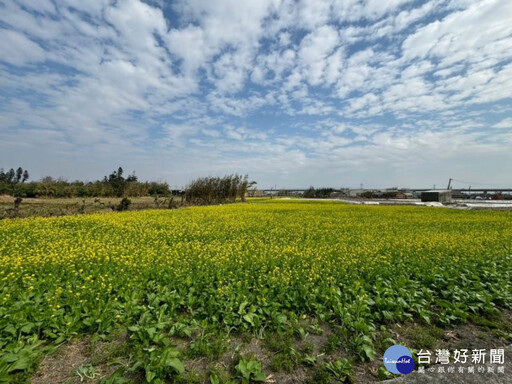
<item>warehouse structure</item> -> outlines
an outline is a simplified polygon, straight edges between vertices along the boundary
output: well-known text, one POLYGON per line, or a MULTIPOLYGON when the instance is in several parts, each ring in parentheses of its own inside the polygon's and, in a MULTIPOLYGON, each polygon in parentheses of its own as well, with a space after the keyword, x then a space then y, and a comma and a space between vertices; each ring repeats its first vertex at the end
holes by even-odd
POLYGON ((423 191, 421 194, 421 201, 424 202, 439 202, 444 204, 453 202, 452 201, 452 190, 431 190, 427 191, 423 191))

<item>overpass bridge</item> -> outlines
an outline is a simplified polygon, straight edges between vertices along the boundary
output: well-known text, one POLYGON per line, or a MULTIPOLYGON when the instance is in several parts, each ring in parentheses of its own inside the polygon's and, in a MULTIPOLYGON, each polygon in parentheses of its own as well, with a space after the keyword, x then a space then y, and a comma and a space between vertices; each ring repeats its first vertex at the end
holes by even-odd
MULTIPOLYGON (((432 188, 421 188, 385 189, 377 189, 379 188, 371 189, 359 189, 355 188, 351 189, 347 188, 339 189, 334 189, 333 187, 332 192, 347 192, 353 190, 364 192, 373 192, 377 191, 384 192, 422 192, 432 190, 432 188)), ((512 192, 512 188, 493 188, 456 188, 450 189, 454 192, 465 193, 495 193, 512 192)), ((280 193, 289 194, 293 193, 304 192, 310 188, 305 189, 299 188, 269 188, 261 190, 265 193, 280 193)), ((321 188, 315 188, 318 189, 323 189, 321 188)))

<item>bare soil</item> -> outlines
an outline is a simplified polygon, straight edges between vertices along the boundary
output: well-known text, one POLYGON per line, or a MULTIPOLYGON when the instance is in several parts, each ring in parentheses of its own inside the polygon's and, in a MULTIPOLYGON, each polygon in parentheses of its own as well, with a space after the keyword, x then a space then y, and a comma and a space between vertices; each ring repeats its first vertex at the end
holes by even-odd
MULTIPOLYGON (((512 343, 512 310, 502 310, 500 314, 490 318, 474 317, 472 322, 445 329, 418 323, 398 324, 390 327, 391 336, 398 343, 413 349, 427 349, 433 352, 437 349, 480 349, 503 348, 512 343)), ((107 363, 114 361, 127 360, 127 335, 121 335, 111 341, 92 342, 90 337, 64 344, 54 353, 45 357, 29 383, 34 384, 68 384, 81 382, 76 370, 84 364, 91 364, 99 375, 93 379, 86 380, 87 383, 98 383, 101 379, 109 376, 119 365, 107 363)), ((268 340, 274 335, 267 335, 265 339, 236 336, 230 340, 228 350, 217 360, 213 361, 205 357, 183 359, 187 374, 195 376, 194 383, 209 383, 210 369, 218 369, 232 376, 239 355, 249 358, 254 358, 262 363, 263 371, 267 376, 266 383, 287 384, 301 384, 312 383, 312 375, 315 368, 297 363, 289 373, 281 369, 275 370, 273 364, 275 356, 281 352, 271 349, 268 340)), ((291 345, 297 351, 303 351, 307 348, 308 354, 317 358, 317 366, 327 361, 333 361, 347 356, 342 345, 334 351, 325 351, 328 340, 334 333, 326 324, 319 324, 322 330, 321 334, 309 333, 304 339, 292 334, 291 345)), ((354 383, 375 383, 380 381, 377 372, 382 363, 384 350, 380 350, 373 362, 357 363, 354 368, 354 383)), ((191 346, 187 340, 174 340, 181 351, 191 346)), ((137 383, 142 378, 132 377, 137 383)), ((185 383, 186 379, 178 382, 185 383)))

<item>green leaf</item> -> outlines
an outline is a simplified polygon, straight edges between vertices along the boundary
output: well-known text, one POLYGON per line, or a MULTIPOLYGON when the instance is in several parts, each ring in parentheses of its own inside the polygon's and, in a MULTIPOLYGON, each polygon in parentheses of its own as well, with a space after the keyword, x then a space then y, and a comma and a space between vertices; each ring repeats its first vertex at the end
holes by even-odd
POLYGON ((83 319, 82 322, 84 325, 89 326, 93 325, 94 321, 93 318, 88 317, 88 318, 83 319))
POLYGON ((146 372, 145 377, 147 382, 151 383, 154 378, 156 377, 156 373, 150 370, 146 370, 146 372))
POLYGON ((179 373, 183 373, 185 369, 185 368, 181 361, 177 358, 168 358, 166 361, 166 366, 168 367, 172 367, 175 371, 179 373))
POLYGON ((250 302, 245 301, 241 303, 239 307, 238 313, 240 314, 244 313, 245 306, 246 307, 249 303, 250 302))
POLYGON ((212 373, 209 378, 210 379, 210 383, 213 384, 220 384, 220 379, 218 375, 219 374, 213 373, 212 373))
POLYGON ((317 358, 315 356, 307 355, 302 359, 302 363, 306 365, 314 366, 316 364, 317 360, 317 358))
POLYGON ((363 344, 362 349, 366 357, 369 361, 374 361, 376 353, 374 348, 373 347, 373 346, 368 345, 364 345, 363 344))
POLYGON ((11 353, 7 353, 9 354, 5 354, 2 358, 2 361, 4 361, 8 363, 11 363, 17 361, 19 357, 17 354, 11 353))
POLYGON ((15 336, 17 332, 16 328, 12 325, 11 324, 7 326, 4 329, 4 331, 13 335, 14 336, 15 336))
POLYGON ((385 319, 390 320, 392 320, 394 317, 392 313, 388 311, 384 310, 382 310, 381 313, 385 319))
POLYGON ((264 373, 260 372, 261 373, 256 373, 252 378, 251 377, 252 381, 260 382, 264 382, 266 381, 266 377, 264 373))
POLYGON ((379 380, 385 380, 389 379, 393 377, 393 374, 387 370, 384 366, 380 366, 377 372, 379 380))
POLYGON ((250 313, 252 314, 247 314, 243 316, 243 319, 247 322, 251 324, 253 326, 255 325, 253 321, 254 315, 254 314, 250 313))
POLYGON ((152 327, 147 328, 146 330, 148 334, 151 339, 155 336, 156 332, 156 328, 152 327))
POLYGON ((35 324, 33 323, 27 323, 21 328, 21 332, 29 334, 35 326, 35 324))
POLYGON ((31 361, 27 358, 26 357, 22 357, 18 359, 8 368, 8 372, 12 372, 18 370, 24 370, 28 369, 31 365, 31 361))
POLYGON ((125 366, 121 366, 116 369, 108 378, 103 378, 100 382, 100 384, 126 384, 131 382, 130 380, 124 377, 124 374, 126 370, 125 366))

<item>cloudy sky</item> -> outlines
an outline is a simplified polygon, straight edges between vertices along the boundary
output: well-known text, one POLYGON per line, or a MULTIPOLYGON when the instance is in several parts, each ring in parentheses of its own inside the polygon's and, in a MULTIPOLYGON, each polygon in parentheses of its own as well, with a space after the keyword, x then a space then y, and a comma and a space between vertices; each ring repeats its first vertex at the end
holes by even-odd
POLYGON ((350 187, 419 187, 444 186, 450 177, 472 183, 474 188, 486 185, 512 187, 512 1, 504 0, 256 0, 189 0, 185 1, 141 0, 0 0, 0 168, 25 167, 34 179, 47 175, 96 180, 120 165, 144 179, 160 179, 179 186, 198 176, 247 173, 263 187, 345 186, 350 187))

